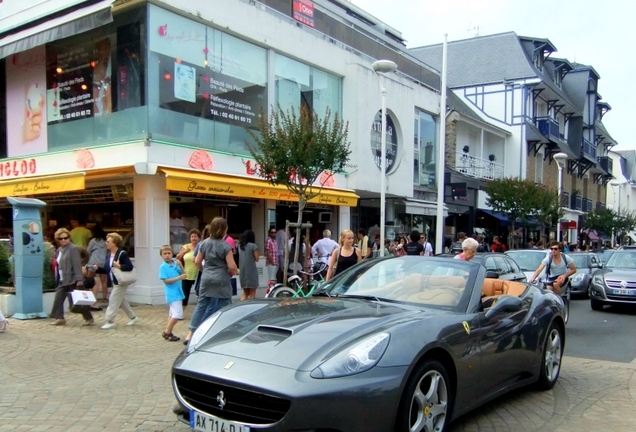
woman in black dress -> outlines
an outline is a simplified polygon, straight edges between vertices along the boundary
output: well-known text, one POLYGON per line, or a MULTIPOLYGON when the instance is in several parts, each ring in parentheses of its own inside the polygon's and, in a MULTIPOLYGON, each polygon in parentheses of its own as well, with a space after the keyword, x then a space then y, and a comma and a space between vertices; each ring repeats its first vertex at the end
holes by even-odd
POLYGON ((355 237, 353 231, 346 229, 341 232, 339 242, 340 248, 336 249, 331 255, 326 280, 329 281, 334 276, 346 270, 362 260, 360 249, 354 247, 355 237))

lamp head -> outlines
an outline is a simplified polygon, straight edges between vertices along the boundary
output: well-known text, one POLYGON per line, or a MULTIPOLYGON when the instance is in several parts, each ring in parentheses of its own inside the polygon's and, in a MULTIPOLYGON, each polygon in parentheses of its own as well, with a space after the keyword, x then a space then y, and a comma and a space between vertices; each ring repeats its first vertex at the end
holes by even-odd
POLYGON ((395 72, 397 69, 397 64, 394 62, 390 60, 376 60, 371 66, 374 71, 380 73, 386 73, 395 72))
POLYGON ((568 156, 567 154, 563 152, 556 153, 558 154, 553 155, 553 158, 557 164, 557 165, 562 166, 568 158, 568 156))

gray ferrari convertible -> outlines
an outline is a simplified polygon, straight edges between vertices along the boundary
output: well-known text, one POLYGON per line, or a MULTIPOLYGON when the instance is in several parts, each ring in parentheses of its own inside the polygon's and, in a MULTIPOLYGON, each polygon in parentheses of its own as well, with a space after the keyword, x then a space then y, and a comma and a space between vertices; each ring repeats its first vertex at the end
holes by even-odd
POLYGON ((211 316, 197 330, 184 351, 174 362, 172 373, 173 389, 179 404, 175 411, 180 419, 199 431, 228 432, 271 431, 340 432, 444 431, 452 420, 512 389, 534 383, 538 389, 550 389, 558 379, 565 340, 562 299, 529 284, 495 279, 481 264, 449 259, 408 256, 365 260, 326 283, 309 298, 255 300, 231 305, 211 316))

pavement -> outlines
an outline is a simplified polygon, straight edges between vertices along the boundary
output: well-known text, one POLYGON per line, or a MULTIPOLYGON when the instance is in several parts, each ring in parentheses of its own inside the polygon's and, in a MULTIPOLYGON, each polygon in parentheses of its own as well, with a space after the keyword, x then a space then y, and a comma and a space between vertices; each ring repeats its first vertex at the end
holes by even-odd
MULTIPOLYGON (((100 330, 104 312, 95 312, 96 325, 83 328, 81 316, 67 313, 67 326, 52 327, 50 319, 18 321, 10 318, 6 333, 0 334, 0 431, 67 431, 71 432, 128 431, 187 432, 189 428, 176 420, 171 409, 175 402, 170 382, 170 366, 184 346, 181 342, 169 342, 160 337, 168 318, 167 306, 133 306, 140 321, 135 326, 126 326, 127 318, 120 310, 115 330, 100 330)), ((501 397, 459 419, 450 426, 450 432, 497 431, 546 431, 569 432, 604 431, 636 431, 636 363, 620 363, 576 358, 565 356, 559 381, 553 390, 545 392, 522 389, 501 397)), ((182 337, 186 334, 188 320, 194 308, 191 304, 186 310, 186 321, 178 323, 173 333, 182 337)))

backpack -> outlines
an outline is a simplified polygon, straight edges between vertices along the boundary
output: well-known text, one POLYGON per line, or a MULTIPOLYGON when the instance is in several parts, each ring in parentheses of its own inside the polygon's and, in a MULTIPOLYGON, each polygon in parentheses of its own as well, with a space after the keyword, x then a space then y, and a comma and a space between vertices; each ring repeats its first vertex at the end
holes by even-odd
MULTIPOLYGON (((550 276, 550 267, 552 263, 552 254, 550 254, 546 268, 546 280, 549 280, 550 276)), ((568 263, 568 261, 570 258, 566 256, 568 255, 562 254, 563 259, 567 270, 567 269, 572 262, 571 259, 568 263)))

